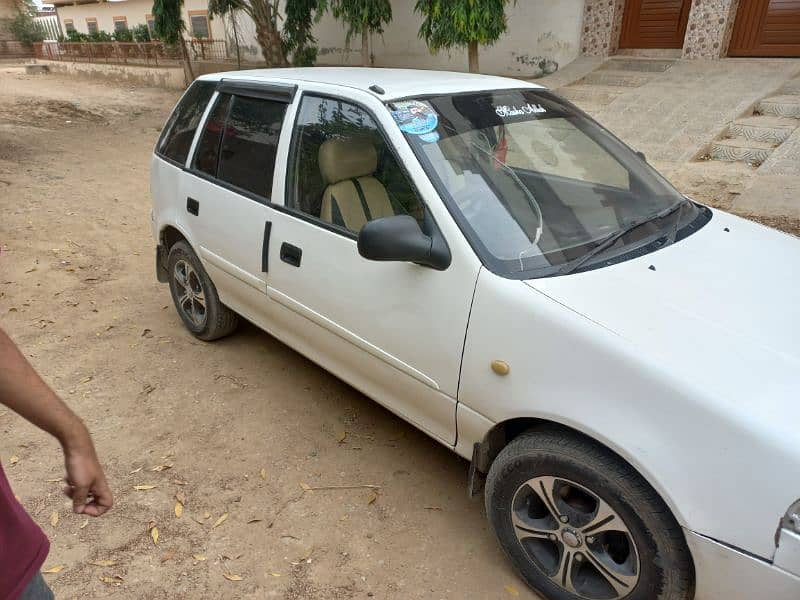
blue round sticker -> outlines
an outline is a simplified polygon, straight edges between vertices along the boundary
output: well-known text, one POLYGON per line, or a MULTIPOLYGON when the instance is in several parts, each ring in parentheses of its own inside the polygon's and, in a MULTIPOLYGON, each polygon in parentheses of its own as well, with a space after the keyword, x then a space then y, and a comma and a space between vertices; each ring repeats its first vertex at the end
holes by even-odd
POLYGON ((414 100, 395 103, 395 108, 392 112, 393 117, 402 131, 409 134, 422 136, 423 141, 436 141, 440 137, 434 132, 438 125, 438 116, 432 107, 426 102, 414 100))

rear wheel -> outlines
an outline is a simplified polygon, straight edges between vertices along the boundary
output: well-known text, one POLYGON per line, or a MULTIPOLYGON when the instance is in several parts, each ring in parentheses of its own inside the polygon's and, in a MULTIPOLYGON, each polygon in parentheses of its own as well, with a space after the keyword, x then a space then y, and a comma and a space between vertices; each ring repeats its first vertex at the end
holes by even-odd
POLYGON ((583 438, 556 429, 527 432, 514 440, 495 458, 486 481, 486 509, 492 526, 504 550, 524 579, 548 600, 687 600, 692 597, 692 562, 680 527, 656 492, 626 463, 609 451, 583 438))
POLYGON ((187 328, 195 337, 207 341, 214 340, 229 334, 236 329, 238 318, 236 314, 220 302, 216 289, 193 250, 186 242, 181 241, 174 244, 169 252, 168 267, 170 291, 178 313, 187 328))

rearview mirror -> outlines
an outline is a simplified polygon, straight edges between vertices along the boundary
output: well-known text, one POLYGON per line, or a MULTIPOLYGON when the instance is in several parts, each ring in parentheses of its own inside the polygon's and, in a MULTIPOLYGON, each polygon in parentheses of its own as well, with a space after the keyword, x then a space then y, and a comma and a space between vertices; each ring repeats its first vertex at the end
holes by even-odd
POLYGON ((366 223, 360 231, 358 238, 358 250, 360 255, 368 260, 410 262, 431 267, 438 270, 444 270, 449 266, 451 258, 446 245, 425 234, 413 217, 406 215, 398 215, 373 220, 366 223))

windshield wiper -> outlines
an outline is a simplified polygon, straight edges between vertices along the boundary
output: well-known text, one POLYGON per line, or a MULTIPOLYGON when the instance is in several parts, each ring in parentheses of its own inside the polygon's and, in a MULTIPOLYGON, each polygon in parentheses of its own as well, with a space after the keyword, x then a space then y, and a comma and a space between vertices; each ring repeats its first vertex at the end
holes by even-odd
MULTIPOLYGON (((677 211, 682 210, 683 205, 689 200, 684 199, 671 206, 650 216, 635 220, 626 224, 620 229, 607 235, 596 242, 596 244, 585 254, 567 263, 558 270, 558 275, 564 275, 574 271, 584 264, 592 258, 612 246, 622 237, 645 224, 655 220, 661 219, 677 211)), ((680 220, 680 213, 678 217, 680 220)))

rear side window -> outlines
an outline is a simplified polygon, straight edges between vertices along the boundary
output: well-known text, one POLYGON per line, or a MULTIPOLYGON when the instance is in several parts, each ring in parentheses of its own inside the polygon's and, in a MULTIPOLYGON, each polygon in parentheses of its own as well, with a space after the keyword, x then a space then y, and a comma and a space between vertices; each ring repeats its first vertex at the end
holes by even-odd
POLYGON ((208 118, 196 151, 193 167, 202 172, 212 176, 216 176, 221 140, 232 97, 227 94, 218 95, 217 101, 208 118))
POLYGON ((234 96, 223 131, 216 176, 221 180, 265 198, 270 198, 279 137, 287 105, 286 103, 242 96, 234 96))
POLYGON ((185 163, 197 128, 206 107, 215 90, 216 82, 196 81, 187 91, 171 115, 163 131, 156 148, 156 153, 179 163, 185 163))

